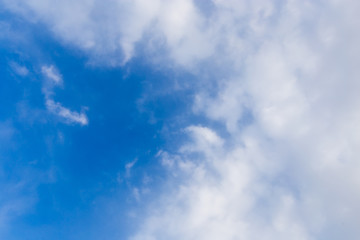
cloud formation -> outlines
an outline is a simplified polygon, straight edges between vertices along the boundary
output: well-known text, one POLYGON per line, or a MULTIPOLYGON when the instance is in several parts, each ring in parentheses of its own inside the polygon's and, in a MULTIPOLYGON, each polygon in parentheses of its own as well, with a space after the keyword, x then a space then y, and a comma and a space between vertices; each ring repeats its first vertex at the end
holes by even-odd
POLYGON ((74 123, 82 125, 88 125, 88 119, 84 112, 79 113, 62 106, 62 104, 53 100, 54 95, 54 91, 53 89, 57 86, 62 86, 63 82, 62 76, 56 68, 52 65, 45 65, 41 67, 42 73, 45 78, 44 87, 43 85, 43 90, 45 97, 45 104, 48 111, 58 117, 63 121, 68 124, 72 124, 74 123))
POLYGON ((360 5, 354 1, 338 2, 320 2, 292 1, 278 2, 214 1, 216 11, 208 21, 218 19, 209 28, 223 38, 214 45, 226 44, 214 54, 225 63, 232 60, 230 65, 217 66, 218 71, 230 70, 226 79, 221 80, 215 95, 203 89, 196 95, 194 109, 197 114, 205 114, 209 119, 223 123, 227 130, 225 139, 218 136, 213 129, 196 126, 189 127, 192 141, 180 148, 178 153, 163 155, 161 161, 174 173, 174 185, 153 205, 144 224, 132 239, 333 239, 356 239, 359 233, 357 217, 360 213, 356 203, 360 200, 358 168, 360 138, 358 124, 360 120, 359 73, 356 63, 360 62, 359 48, 356 43, 360 38, 356 30, 359 26, 356 15, 360 5))
POLYGON ((34 22, 40 22, 48 26, 55 36, 65 44, 74 45, 90 55, 90 62, 97 64, 116 65, 124 64, 136 54, 135 48, 141 42, 147 46, 146 52, 154 54, 161 48, 169 52, 170 57, 176 59, 177 62, 187 65, 197 59, 207 58, 211 52, 211 43, 205 32, 199 30, 206 26, 204 20, 191 0, 181 0, 171 1, 157 0, 149 2, 142 0, 132 1, 128 0, 110 1, 88 0, 55 2, 46 0, 41 1, 1 0, 4 6, 9 10, 20 14, 28 20, 34 22))
POLYGON ((61 85, 63 82, 62 77, 56 68, 52 65, 48 66, 42 66, 41 70, 43 75, 47 78, 50 82, 51 83, 55 85, 61 85))
POLYGON ((15 62, 10 62, 9 64, 13 71, 18 75, 22 77, 24 77, 28 75, 29 74, 29 70, 24 66, 22 66, 15 62))
POLYGON ((67 123, 71 124, 72 123, 76 123, 82 125, 87 125, 88 121, 87 117, 84 113, 80 113, 73 111, 72 111, 67 108, 63 107, 60 103, 56 102, 55 102, 51 99, 47 99, 46 102, 46 106, 49 112, 56 115, 61 118, 67 123))
POLYGON ((250 136, 246 140, 245 147, 237 147, 229 149, 224 145, 223 139, 210 129, 199 126, 191 126, 188 130, 192 140, 179 153, 174 156, 162 153, 162 157, 173 158, 174 164, 169 171, 177 172, 182 179, 182 183, 175 190, 171 190, 158 202, 152 208, 150 216, 143 226, 140 232, 131 239, 248 239, 288 239, 291 235, 291 239, 310 239, 307 227, 301 218, 300 204, 292 192, 279 184, 275 185, 272 179, 279 171, 278 167, 267 158, 270 149, 264 149, 258 141, 250 136))
MULTIPOLYGON (((202 1, 126 1, 41 1, 1 0, 10 10, 46 24, 63 43, 75 46, 88 53, 92 62, 98 63, 105 59, 106 64, 115 65, 124 64, 138 53, 162 59, 156 63, 161 64, 168 60, 180 69, 191 70, 201 82, 203 73, 215 77, 216 89, 198 89, 194 101, 194 112, 223 125, 227 131, 222 135, 220 130, 202 126, 190 126, 186 128, 190 138, 176 153, 160 152, 160 160, 173 176, 168 181, 171 186, 150 204, 149 211, 131 240, 170 239, 357 239, 359 235, 360 195, 359 187, 360 127, 360 84, 359 80, 360 40, 358 16, 360 5, 357 1, 304 1, 296 0, 278 1, 214 0, 206 7, 202 1), (140 53, 135 50, 142 47, 140 53)), ((87 121, 84 115, 72 112, 50 98, 46 100, 49 110, 66 119, 85 125, 87 121)), ((42 72, 55 83, 58 75, 48 67, 42 72)))

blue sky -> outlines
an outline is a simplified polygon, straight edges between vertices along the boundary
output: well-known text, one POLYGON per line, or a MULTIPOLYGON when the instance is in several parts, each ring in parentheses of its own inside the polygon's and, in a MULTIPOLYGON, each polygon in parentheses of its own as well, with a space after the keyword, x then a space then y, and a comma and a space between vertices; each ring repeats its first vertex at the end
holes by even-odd
POLYGON ((109 239, 149 240, 174 239, 255 239, 268 240, 357 239, 360 209, 359 175, 360 139, 360 88, 358 64, 360 60, 359 3, 352 0, 339 1, 185 0, 164 1, 124 0, 108 1, 90 0, 66 1, 0 0, 0 238, 8 240, 69 239, 109 239))
POLYGON ((5 213, 10 225, 5 236, 9 239, 22 239, 25 235, 37 240, 41 236, 45 239, 76 239, 80 236, 86 239, 97 239, 104 234, 124 236, 132 219, 127 219, 132 207, 139 207, 133 194, 133 188, 141 186, 145 177, 160 182, 163 177, 159 165, 154 156, 166 143, 166 139, 180 134, 169 132, 178 127, 177 120, 179 112, 186 113, 190 108, 187 102, 191 95, 191 88, 168 93, 173 84, 169 79, 188 77, 185 73, 174 73, 170 70, 164 71, 150 69, 141 59, 137 59, 123 67, 99 67, 89 66, 83 54, 68 49, 58 43, 48 31, 40 30, 42 26, 33 26, 23 19, 10 14, 4 14, 6 23, 15 34, 26 32, 26 45, 30 45, 30 51, 21 43, 10 44, 11 39, 3 39, 1 45, 2 52, 1 97, 2 106, 1 110, 2 156, 2 182, 11 189, 12 184, 25 184, 15 196, 3 197, 5 206, 20 198, 30 198, 29 209, 5 213), (41 70, 42 66, 53 66, 62 79, 64 85, 54 89, 54 99, 71 109, 80 109, 84 106, 89 123, 84 126, 75 122, 70 124, 65 119, 47 112, 42 91, 47 80, 41 70), (115 219, 116 223, 125 225, 121 228, 113 223, 106 223, 104 214, 115 219), (127 174, 126 165, 136 160, 133 170, 127 174), (26 69, 23 75, 17 72, 18 68, 26 69))

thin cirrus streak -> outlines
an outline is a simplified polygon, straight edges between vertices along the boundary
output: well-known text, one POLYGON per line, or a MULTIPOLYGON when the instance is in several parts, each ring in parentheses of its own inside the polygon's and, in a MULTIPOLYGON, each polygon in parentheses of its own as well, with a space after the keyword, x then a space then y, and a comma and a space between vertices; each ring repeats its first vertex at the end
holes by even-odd
MULTIPOLYGON (((194 97, 193 113, 221 124, 227 130, 198 125, 183 126, 189 137, 177 151, 171 153, 164 150, 158 153, 159 160, 170 173, 167 186, 148 206, 149 210, 140 216, 137 231, 129 238, 134 240, 163 239, 357 239, 360 209, 358 205, 360 198, 359 184, 360 114, 359 75, 360 49, 358 44, 360 40, 358 15, 360 4, 356 1, 260 1, 228 1, 214 0, 207 9, 204 2, 187 0, 167 1, 108 1, 108 5, 95 1, 65 1, 53 3, 49 1, 2 1, 8 9, 45 23, 57 38, 84 51, 93 65, 123 66, 137 55, 155 58, 153 66, 167 66, 169 61, 180 71, 190 71, 204 87, 207 81, 215 82, 216 90, 199 86, 194 97), (95 13, 106 13, 96 25, 95 13)), ((75 115, 50 101, 58 115, 71 116, 75 122, 85 123, 81 115, 75 115)))
POLYGON ((88 125, 88 120, 87 116, 83 113, 79 113, 74 111, 69 110, 68 108, 64 107, 60 103, 53 100, 54 90, 56 86, 63 86, 63 80, 61 75, 58 71, 53 65, 47 66, 43 65, 41 69, 42 73, 46 79, 44 83, 43 91, 45 96, 45 104, 48 111, 58 117, 63 121, 70 124, 74 123, 82 125, 88 125))

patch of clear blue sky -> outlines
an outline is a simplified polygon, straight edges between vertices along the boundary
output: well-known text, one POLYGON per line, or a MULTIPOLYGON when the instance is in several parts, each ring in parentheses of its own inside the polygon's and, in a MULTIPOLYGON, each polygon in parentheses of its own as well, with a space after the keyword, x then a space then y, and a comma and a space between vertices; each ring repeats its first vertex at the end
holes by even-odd
POLYGON ((163 179, 163 171, 154 156, 162 148, 176 145, 182 134, 178 129, 190 122, 192 96, 193 92, 191 88, 168 92, 172 87, 174 78, 191 78, 191 75, 167 70, 154 70, 139 57, 123 67, 112 68, 101 66, 89 66, 87 57, 82 53, 68 46, 61 45, 44 26, 34 23, 28 23, 16 16, 1 12, 0 20, 7 30, 0 39, 0 122, 12 128, 13 132, 9 138, 2 139, 0 151, 1 185, 10 188, 21 182, 25 185, 15 194, 1 197, 0 205, 24 200, 25 210, 9 213, 6 229, 2 234, 7 240, 26 239, 113 239, 126 236, 136 220, 127 217, 132 210, 141 211, 142 203, 137 202, 132 194, 132 187, 141 187, 144 177, 148 176, 153 179, 149 187, 152 191, 148 197, 155 196, 157 187, 163 179), (52 65, 57 67, 63 77, 64 87, 55 89, 55 101, 60 102, 69 109, 79 111, 82 106, 86 106, 89 125, 83 126, 66 124, 47 112, 43 95, 41 91, 43 78, 41 74, 41 65, 52 65), (11 62, 25 67, 30 71, 26 76, 18 76, 12 67, 11 62), (126 178, 125 164, 138 159, 131 172, 131 176, 126 178))

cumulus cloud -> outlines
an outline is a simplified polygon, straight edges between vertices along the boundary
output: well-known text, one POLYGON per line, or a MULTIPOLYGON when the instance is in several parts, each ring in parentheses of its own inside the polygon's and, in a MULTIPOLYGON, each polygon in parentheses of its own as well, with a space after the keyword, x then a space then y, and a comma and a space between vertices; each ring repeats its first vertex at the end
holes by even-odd
MULTIPOLYGON (((176 164, 169 170, 181 173, 182 183, 176 190, 172 190, 153 206, 149 217, 139 232, 132 239, 281 239, 288 239, 291 235, 291 239, 308 239, 309 233, 301 217, 298 200, 294 197, 292 192, 280 185, 275 185, 270 181, 272 176, 279 172, 278 167, 267 158, 267 152, 256 139, 249 137, 244 147, 237 147, 229 150, 224 146, 220 137, 210 129, 197 126, 190 126, 189 133, 192 140, 188 143, 186 149, 172 157, 176 164), (193 157, 196 152, 197 158, 193 157)), ((168 154, 163 153, 161 157, 169 158, 168 154)))
POLYGON ((176 154, 162 153, 160 159, 173 175, 175 184, 152 206, 147 218, 137 234, 132 239, 329 239, 356 239, 359 234, 357 217, 360 212, 356 202, 360 200, 358 169, 360 138, 358 124, 360 120, 359 71, 355 64, 360 62, 359 47, 355 42, 360 41, 360 36, 356 30, 359 26, 356 16, 360 5, 353 1, 331 2, 286 1, 282 3, 259 1, 214 1, 215 11, 209 20, 218 19, 209 28, 219 33, 224 33, 220 42, 233 43, 215 52, 221 60, 233 59, 231 65, 220 65, 216 68, 219 72, 230 69, 229 77, 220 81, 215 94, 202 89, 195 98, 194 109, 197 114, 204 114, 210 119, 223 123, 227 130, 225 138, 220 138, 212 129, 195 126, 189 128, 192 141, 182 146, 176 154))
MULTIPOLYGON (((132 239, 324 239, 356 239, 359 234, 360 196, 358 175, 360 151, 360 84, 359 80, 360 40, 358 14, 360 10, 360 4, 354 0, 336 1, 307 1, 293 0, 279 1, 213 0, 205 10, 202 1, 126 1, 41 1, 1 0, 7 8, 26 17, 41 21, 48 26, 61 41, 79 48, 88 53, 93 62, 95 55, 108 64, 124 64, 137 54, 136 47, 142 44, 145 54, 155 55, 162 59, 170 59, 173 64, 194 72, 201 82, 204 73, 215 83, 217 89, 199 88, 194 101, 194 114, 200 114, 225 126, 226 132, 220 136, 219 131, 205 126, 192 126, 185 128, 191 139, 174 153, 159 152, 160 160, 170 173, 169 188, 150 204, 149 208, 132 239)), ((79 113, 74 115, 70 111, 61 114, 85 123, 79 113)), ((50 104, 59 115, 63 108, 50 100, 50 104)))

